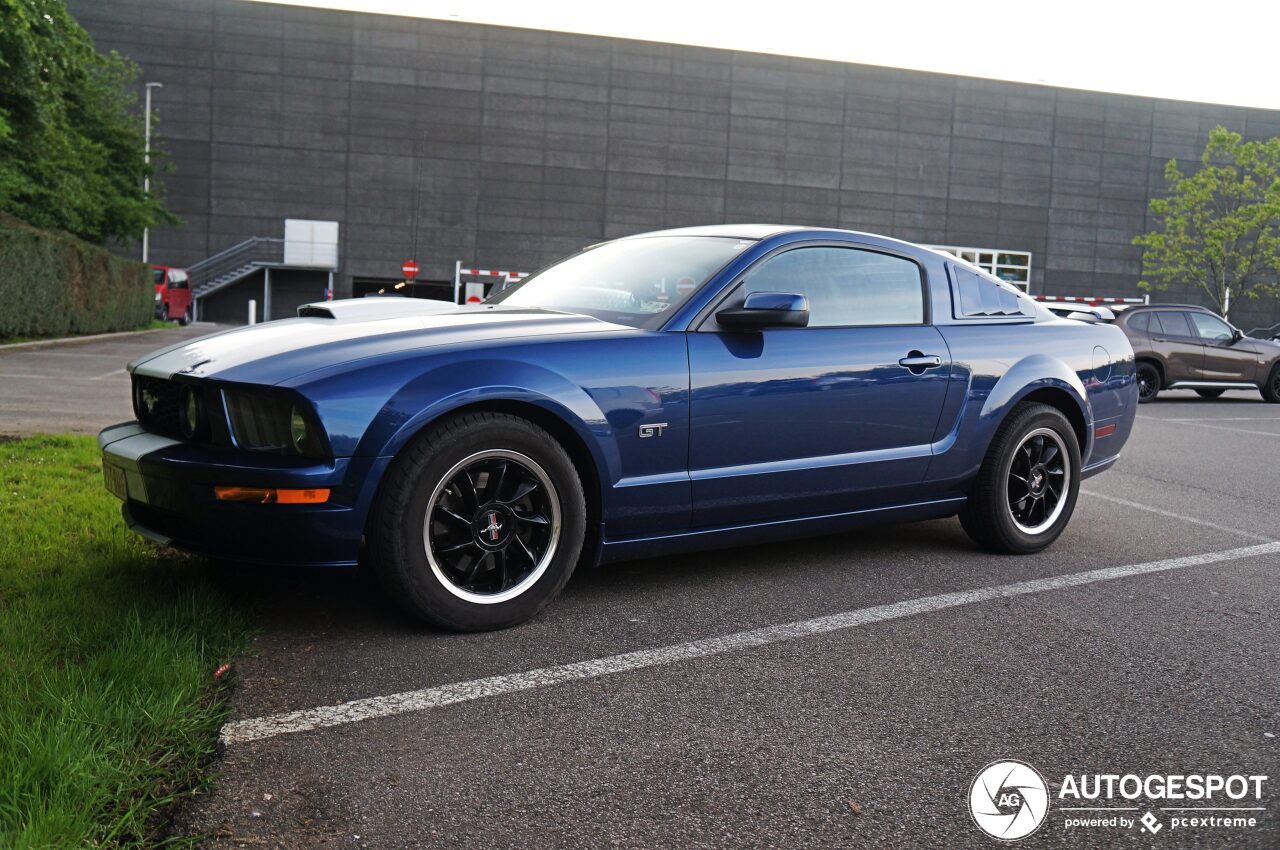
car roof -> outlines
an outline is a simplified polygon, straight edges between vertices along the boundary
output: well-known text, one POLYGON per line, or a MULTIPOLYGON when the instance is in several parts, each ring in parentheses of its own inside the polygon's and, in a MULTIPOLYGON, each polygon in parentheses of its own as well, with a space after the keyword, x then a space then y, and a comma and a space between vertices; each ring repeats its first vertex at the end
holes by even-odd
POLYGON ((1126 308, 1126 312, 1133 312, 1151 309, 1168 309, 1172 308, 1181 309, 1189 309, 1212 313, 1212 310, 1201 305, 1170 303, 1155 303, 1151 304, 1134 305, 1126 308))
POLYGON ((644 238, 658 236, 707 236, 757 240, 780 234, 809 229, 798 226, 760 224, 745 224, 727 224, 687 227, 640 233, 622 237, 624 239, 644 238))
POLYGON ((814 226, 742 223, 699 226, 678 228, 634 234, 620 239, 634 239, 658 236, 704 236, 759 240, 779 235, 801 233, 819 238, 825 235, 854 236, 887 246, 898 245, 935 254, 947 260, 963 264, 963 261, 951 255, 931 249, 925 246, 877 233, 819 226, 814 226))

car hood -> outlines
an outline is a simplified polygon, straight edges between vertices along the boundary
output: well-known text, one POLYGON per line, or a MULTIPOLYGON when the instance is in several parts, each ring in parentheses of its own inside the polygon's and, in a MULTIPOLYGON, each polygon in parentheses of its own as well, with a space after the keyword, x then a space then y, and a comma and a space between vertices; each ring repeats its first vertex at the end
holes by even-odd
POLYGON ((360 359, 442 345, 460 345, 571 334, 633 330, 588 316, 536 309, 499 307, 440 309, 438 302, 428 302, 421 315, 400 310, 367 314, 326 313, 241 327, 161 349, 130 362, 129 372, 166 379, 178 375, 258 383, 278 383, 308 371, 360 359))

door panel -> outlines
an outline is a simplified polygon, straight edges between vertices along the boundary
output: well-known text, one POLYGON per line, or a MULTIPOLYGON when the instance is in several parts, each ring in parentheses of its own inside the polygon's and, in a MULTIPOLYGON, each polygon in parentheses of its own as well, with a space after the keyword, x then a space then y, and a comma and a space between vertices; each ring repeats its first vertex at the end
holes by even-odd
POLYGON ((1185 311, 1162 310, 1152 313, 1150 331, 1153 349, 1162 356, 1166 365, 1165 384, 1180 380, 1201 380, 1204 360, 1204 348, 1186 316, 1185 311))
POLYGON ((690 453, 695 527, 834 513, 910 499, 917 491, 931 457, 930 446, 947 389, 951 358, 941 334, 932 326, 776 329, 755 333, 690 333, 691 431, 690 453), (941 357, 942 365, 917 374, 897 362, 914 352, 941 357))
POLYGON ((1224 321, 1206 313, 1191 312, 1187 314, 1200 338, 1204 350, 1203 379, 1210 380, 1236 382, 1254 382, 1257 366, 1257 354, 1248 347, 1248 343, 1236 343, 1232 328, 1224 321))

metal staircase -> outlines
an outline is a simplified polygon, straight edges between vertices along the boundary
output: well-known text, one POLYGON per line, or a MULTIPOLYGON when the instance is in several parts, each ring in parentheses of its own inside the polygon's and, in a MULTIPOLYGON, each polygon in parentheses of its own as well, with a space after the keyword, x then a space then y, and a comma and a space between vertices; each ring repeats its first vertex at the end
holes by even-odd
POLYGON ((187 268, 193 297, 197 301, 263 268, 282 265, 283 261, 284 240, 279 238, 255 237, 246 240, 196 263, 187 268))

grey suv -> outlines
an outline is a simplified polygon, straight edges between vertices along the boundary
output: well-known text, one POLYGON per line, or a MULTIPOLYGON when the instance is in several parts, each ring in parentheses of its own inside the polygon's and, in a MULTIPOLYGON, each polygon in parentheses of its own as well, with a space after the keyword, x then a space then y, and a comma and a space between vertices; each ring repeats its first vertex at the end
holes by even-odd
POLYGON ((1280 403, 1280 343, 1247 337, 1216 314, 1202 307, 1178 305, 1145 305, 1126 310, 1117 317, 1116 323, 1127 335, 1135 352, 1140 402, 1150 402, 1162 389, 1191 388, 1204 398, 1215 398, 1228 389, 1259 389, 1267 402, 1280 403))

